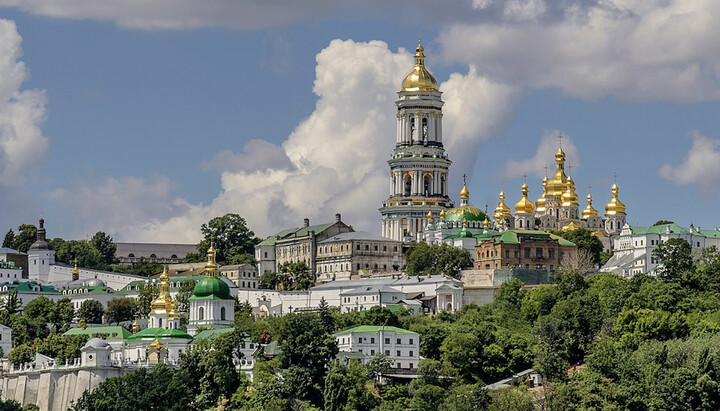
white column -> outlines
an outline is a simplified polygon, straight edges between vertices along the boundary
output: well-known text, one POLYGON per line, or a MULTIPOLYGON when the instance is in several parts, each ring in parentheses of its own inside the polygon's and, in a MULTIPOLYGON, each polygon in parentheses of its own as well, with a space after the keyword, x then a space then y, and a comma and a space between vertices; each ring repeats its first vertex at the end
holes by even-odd
POLYGON ((439 113, 438 116, 437 120, 438 124, 437 131, 437 140, 438 142, 442 142, 442 113, 439 113))
POLYGON ((402 118, 398 115, 397 119, 396 138, 396 143, 400 143, 401 142, 402 134, 402 118))

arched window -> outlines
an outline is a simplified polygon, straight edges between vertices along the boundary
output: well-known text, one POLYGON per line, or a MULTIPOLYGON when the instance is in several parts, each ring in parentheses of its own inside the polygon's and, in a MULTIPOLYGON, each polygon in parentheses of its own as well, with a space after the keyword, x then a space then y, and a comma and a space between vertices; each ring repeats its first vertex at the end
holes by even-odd
POLYGON ((220 319, 224 321, 226 318, 226 312, 225 307, 221 307, 220 314, 220 319))
POLYGON ((128 258, 133 258, 135 257, 134 253, 129 253, 128 258))
POLYGON ((177 259, 178 258, 176 254, 172 254, 171 257, 173 259, 177 259))
POLYGON ((157 258, 156 253, 155 255, 154 253, 150 255, 150 258, 157 258))
POLYGON ((430 175, 426 175, 424 179, 424 194, 426 197, 431 195, 430 189, 431 183, 431 177, 430 175))
POLYGON ((199 307, 198 310, 198 320, 204 320, 204 309, 203 307, 199 307))
POLYGON ((446 191, 446 187, 445 189, 446 184, 446 180, 444 175, 442 175, 440 181, 440 193, 441 195, 445 195, 446 191))
POLYGON ((422 140, 426 142, 428 137, 428 133, 427 118, 423 118, 422 121, 422 130, 421 128, 422 134, 422 140))
POLYGON ((410 175, 406 175, 405 179, 404 188, 404 195, 406 196, 410 196, 411 194, 412 184, 411 177, 410 175))

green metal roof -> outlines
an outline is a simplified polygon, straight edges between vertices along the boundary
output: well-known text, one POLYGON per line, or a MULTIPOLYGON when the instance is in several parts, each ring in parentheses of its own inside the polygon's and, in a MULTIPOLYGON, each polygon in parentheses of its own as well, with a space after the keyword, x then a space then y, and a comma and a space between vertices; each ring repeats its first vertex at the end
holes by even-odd
POLYGON ((201 331, 200 333, 196 334, 193 338, 194 341, 198 341, 206 339, 210 339, 212 340, 218 337, 218 336, 232 332, 236 329, 231 327, 230 328, 210 329, 201 331))
POLYGON ((362 325, 364 326, 359 326, 338 332, 334 335, 343 335, 353 333, 376 333, 381 331, 392 332, 399 334, 403 334, 420 335, 414 332, 396 327, 390 326, 380 326, 362 325))
POLYGON ((564 246, 576 246, 573 242, 567 240, 562 237, 544 231, 532 230, 507 230, 498 235, 494 235, 493 238, 495 244, 514 244, 512 245, 520 244, 522 239, 548 239, 557 240, 559 245, 564 246))
POLYGON ((670 234, 691 234, 694 236, 709 238, 720 238, 720 230, 694 230, 692 231, 688 228, 683 227, 673 223, 665 224, 647 227, 631 227, 632 233, 634 235, 663 235, 667 233, 669 228, 670 234))
POLYGON ((224 299, 226 300, 233 299, 230 293, 229 286, 224 281, 219 278, 213 277, 206 277, 197 282, 193 290, 193 295, 188 300, 224 299))
POLYGON ((126 341, 133 341, 146 339, 150 340, 159 339, 181 339, 192 340, 192 337, 184 331, 178 329, 156 328, 148 328, 138 332, 127 337, 126 341))
POLYGON ((133 334, 130 331, 121 326, 93 326, 95 327, 77 328, 72 328, 65 332, 62 336, 83 335, 87 335, 91 337, 96 337, 107 340, 122 340, 127 338, 133 334))
POLYGON ((293 228, 287 229, 279 232, 266 238, 266 239, 259 243, 259 245, 264 246, 266 245, 269 246, 275 245, 277 237, 282 238, 286 236, 299 230, 298 226, 293 228))
POLYGON ((33 281, 24 281, 26 282, 15 283, 7 282, 0 284, 0 288, 6 287, 9 289, 13 289, 19 292, 35 292, 56 293, 60 292, 53 287, 49 286, 41 285, 33 281), (37 286, 41 287, 40 288, 39 292, 32 289, 37 286))
POLYGON ((304 227, 289 235, 284 238, 303 237, 309 235, 310 231, 313 231, 316 235, 324 231, 330 227, 335 224, 334 222, 332 223, 328 223, 304 227))

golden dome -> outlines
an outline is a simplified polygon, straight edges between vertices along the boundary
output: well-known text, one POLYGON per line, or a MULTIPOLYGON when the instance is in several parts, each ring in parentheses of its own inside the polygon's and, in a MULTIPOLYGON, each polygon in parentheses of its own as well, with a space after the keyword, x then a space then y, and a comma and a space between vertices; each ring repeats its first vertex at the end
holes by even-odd
POLYGON ((599 214, 597 210, 593 208, 592 203, 592 195, 588 194, 586 198, 587 200, 587 205, 585 209, 583 210, 582 214, 582 218, 583 220, 587 220, 590 216, 596 216, 599 214))
POLYGON ((515 204, 515 214, 534 214, 534 206, 533 202, 529 200, 527 196, 528 192, 528 186, 525 182, 521 187, 522 196, 520 200, 515 204))
POLYGON ((137 317, 136 316, 135 320, 132 325, 132 333, 134 334, 139 332, 140 331, 140 327, 137 321, 137 317))
POLYGON ((216 252, 212 244, 207 251, 207 262, 205 268, 205 276, 214 278, 218 277, 218 266, 216 262, 216 252))
POLYGON ((432 211, 428 211, 428 213, 426 217, 428 221, 429 219, 431 222, 434 218, 433 213, 432 215, 432 211))
POLYGON ((442 219, 444 219, 446 214, 444 209, 440 211, 439 217, 442 219))
POLYGON ((470 195, 469 191, 466 187, 465 183, 460 193, 460 197, 465 199, 469 198, 469 194, 470 195))
POLYGON ((624 204, 619 200, 618 195, 619 189, 616 183, 614 183, 611 189, 612 194, 612 198, 610 202, 605 206, 605 215, 609 216, 618 215, 626 215, 626 208, 624 204))
POLYGON ((548 178, 547 175, 543 178, 542 182, 543 190, 541 197, 536 200, 536 211, 539 213, 544 213, 546 209, 545 207, 546 203, 546 187, 548 182, 548 178))
POLYGON ((483 222, 483 226, 484 228, 488 228, 490 223, 486 214, 484 221, 483 222))
POLYGON ((566 180, 566 191, 562 195, 562 207, 569 207, 578 204, 578 197, 575 191, 575 185, 572 177, 568 176, 566 180))
POLYGON ((566 225, 562 227, 562 231, 565 232, 575 230, 583 227, 572 221, 566 225))
POLYGON ((415 60, 415 65, 413 69, 405 78, 402 83, 402 91, 438 91, 438 85, 436 80, 425 67, 424 62, 425 57, 423 52, 423 48, 419 41, 416 49, 415 60))
POLYGON ((150 345, 151 348, 154 349, 159 350, 163 348, 164 346, 158 339, 157 337, 150 345))
POLYGON ((564 172, 565 153, 560 147, 555 155, 555 159, 557 165, 555 174, 552 179, 549 180, 546 186, 546 195, 557 196, 562 196, 566 190, 566 183, 567 177, 564 172))
POLYGON ((151 302, 151 312, 155 314, 165 314, 167 313, 172 300, 170 296, 168 278, 167 267, 165 264, 163 272, 160 276, 159 293, 157 298, 151 302))
POLYGON ((502 190, 499 195, 500 201, 498 205, 494 210, 494 218, 496 221, 500 221, 504 220, 504 217, 510 216, 511 213, 509 207, 505 203, 505 194, 502 190))

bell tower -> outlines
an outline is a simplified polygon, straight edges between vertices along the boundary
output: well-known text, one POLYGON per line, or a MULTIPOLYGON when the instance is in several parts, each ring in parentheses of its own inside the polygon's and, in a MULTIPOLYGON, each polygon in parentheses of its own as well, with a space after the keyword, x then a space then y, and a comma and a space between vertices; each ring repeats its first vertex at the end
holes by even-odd
POLYGON ((390 167, 390 195, 379 210, 382 216, 382 236, 401 241, 417 241, 426 221, 428 210, 437 218, 441 211, 454 206, 448 195, 448 175, 451 162, 446 155, 442 141, 442 109, 443 103, 437 82, 426 68, 424 50, 419 41, 416 49, 414 69, 403 80, 396 103, 397 109, 397 122, 396 145, 388 163, 390 167))

